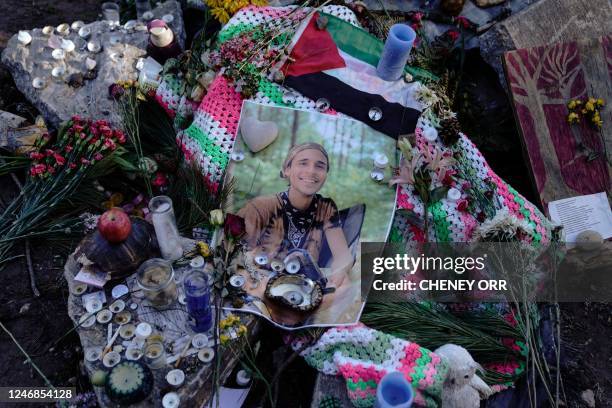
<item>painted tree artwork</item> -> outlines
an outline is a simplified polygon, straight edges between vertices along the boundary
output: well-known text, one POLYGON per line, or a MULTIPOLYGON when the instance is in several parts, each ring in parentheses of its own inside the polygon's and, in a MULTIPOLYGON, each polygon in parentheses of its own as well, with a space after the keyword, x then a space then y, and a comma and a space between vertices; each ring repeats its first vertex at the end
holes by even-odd
POLYGON ((580 195, 607 192, 610 200, 612 149, 612 59, 612 35, 600 38, 561 43, 507 52, 504 56, 506 74, 511 93, 516 118, 522 133, 525 150, 530 163, 535 183, 544 209, 550 201, 580 195), (567 122, 568 111, 567 104, 571 99, 584 99, 590 96, 603 99, 607 102, 600 113, 604 123, 600 129, 584 120, 575 125, 567 122))

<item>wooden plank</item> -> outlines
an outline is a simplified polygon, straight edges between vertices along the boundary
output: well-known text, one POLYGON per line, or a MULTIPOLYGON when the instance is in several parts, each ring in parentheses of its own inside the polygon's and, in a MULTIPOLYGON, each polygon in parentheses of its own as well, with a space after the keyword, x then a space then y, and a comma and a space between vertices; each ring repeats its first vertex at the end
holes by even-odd
POLYGON ((504 78, 502 64, 504 52, 511 50, 536 47, 559 42, 568 42, 586 38, 597 38, 609 34, 612 17, 612 1, 608 0, 540 0, 528 7, 497 24, 487 32, 480 37, 481 53, 486 62, 493 66, 500 76, 500 80, 504 85, 504 78))
POLYGON ((587 39, 511 51, 504 55, 505 69, 516 119, 522 134, 523 142, 543 208, 547 212, 547 203, 554 200, 605 191, 610 199, 612 164, 612 34, 597 38, 587 39), (570 125, 566 120, 568 112, 567 104, 571 99, 584 98, 588 96, 602 98, 607 102, 600 114, 604 123, 600 130, 585 123, 570 125))
POLYGON ((332 396, 339 399, 341 407, 354 407, 348 397, 345 379, 339 376, 332 376, 319 373, 316 380, 312 399, 311 408, 319 408, 322 399, 328 396, 332 396))

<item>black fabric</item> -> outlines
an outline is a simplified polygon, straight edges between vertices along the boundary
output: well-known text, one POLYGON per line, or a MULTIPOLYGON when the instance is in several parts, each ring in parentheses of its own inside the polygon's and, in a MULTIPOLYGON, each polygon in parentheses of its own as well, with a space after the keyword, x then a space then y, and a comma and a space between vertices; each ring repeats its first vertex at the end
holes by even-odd
POLYGON ((305 96, 315 101, 321 98, 327 99, 334 110, 346 114, 395 139, 400 135, 413 133, 420 113, 417 109, 405 107, 397 103, 391 103, 387 101, 380 95, 363 92, 355 89, 338 79, 324 73, 319 72, 297 76, 288 76, 283 84, 296 90, 305 96), (375 122, 369 118, 369 110, 374 107, 379 107, 382 112, 382 118, 375 122))

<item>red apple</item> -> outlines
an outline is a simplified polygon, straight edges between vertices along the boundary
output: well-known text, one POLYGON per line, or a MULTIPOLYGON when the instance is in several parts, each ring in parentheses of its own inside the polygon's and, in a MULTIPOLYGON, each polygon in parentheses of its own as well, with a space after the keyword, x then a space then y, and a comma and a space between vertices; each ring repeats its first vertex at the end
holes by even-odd
POLYGON ((102 214, 99 219, 97 227, 101 235, 108 241, 112 243, 119 243, 127 239, 130 234, 132 227, 132 225, 129 217, 122 209, 114 207, 102 214))

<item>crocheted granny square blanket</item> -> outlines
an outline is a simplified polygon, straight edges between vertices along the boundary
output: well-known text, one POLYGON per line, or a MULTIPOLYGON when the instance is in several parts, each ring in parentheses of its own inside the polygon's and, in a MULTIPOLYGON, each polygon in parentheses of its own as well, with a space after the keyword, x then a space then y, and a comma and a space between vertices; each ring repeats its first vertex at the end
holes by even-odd
MULTIPOLYGON (((314 346, 307 348, 301 354, 310 365, 329 375, 340 375, 345 379, 348 395, 352 403, 358 407, 371 407, 375 402, 377 385, 386 373, 400 371, 411 384, 415 392, 414 402, 415 406, 438 407, 441 401, 442 386, 448 370, 446 363, 436 354, 412 342, 406 341, 359 324, 355 326, 333 328, 326 331, 314 346)), ((301 347, 300 340, 292 342, 292 347, 296 350, 301 347)))

